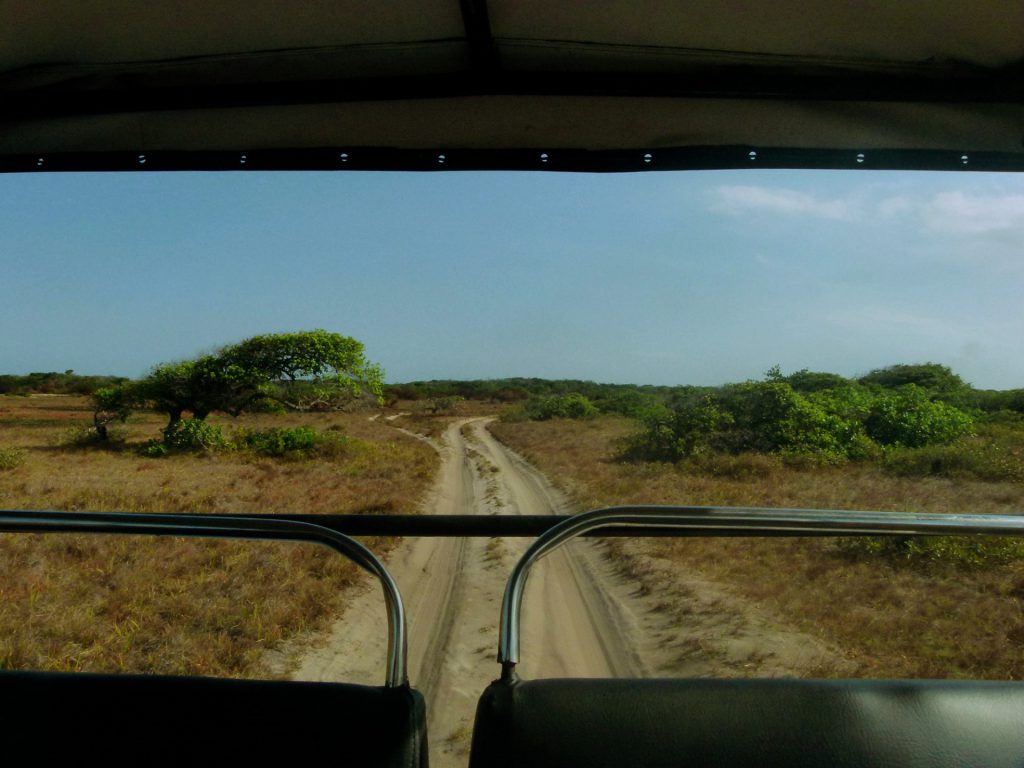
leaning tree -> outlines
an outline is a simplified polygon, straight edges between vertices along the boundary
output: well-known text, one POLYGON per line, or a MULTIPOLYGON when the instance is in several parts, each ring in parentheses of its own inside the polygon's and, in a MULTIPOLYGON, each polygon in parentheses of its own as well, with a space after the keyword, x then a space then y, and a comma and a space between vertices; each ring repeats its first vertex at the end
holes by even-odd
POLYGON ((260 335, 191 360, 157 365, 141 380, 98 391, 94 394, 97 430, 105 437, 105 424, 115 418, 123 421, 132 408, 148 407, 168 415, 167 432, 187 413, 202 421, 214 410, 237 416, 248 411, 279 407, 296 410, 339 409, 368 394, 382 403, 383 373, 380 366, 365 359, 363 344, 353 338, 322 330, 260 335))

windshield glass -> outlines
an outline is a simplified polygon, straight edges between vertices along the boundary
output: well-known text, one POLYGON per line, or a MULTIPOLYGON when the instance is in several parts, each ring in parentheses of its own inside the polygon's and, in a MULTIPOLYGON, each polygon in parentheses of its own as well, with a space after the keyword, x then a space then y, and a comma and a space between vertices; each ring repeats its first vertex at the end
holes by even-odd
POLYGON ((61 369, 137 377, 159 362, 186 357, 260 333, 323 327, 360 339, 391 382, 529 376, 657 385, 713 385, 759 377, 770 365, 856 375, 893 363, 934 361, 946 364, 977 388, 1014 388, 1024 377, 1018 284, 1023 266, 1018 256, 1024 220, 1024 183, 1015 174, 733 171, 610 175, 449 173, 8 175, 2 178, 5 275, 1 287, 5 374, 61 369))
MULTIPOLYGON (((212 173, 0 175, 3 274, 0 285, 0 507, 81 511, 348 514, 563 514, 622 503, 1013 514, 1024 508, 1023 178, 1012 174, 790 171, 616 174, 474 173, 212 173)), ((543 562, 527 593, 522 667, 526 675, 981 677, 1019 680, 1024 673, 1024 546, 1012 539, 622 540, 574 545, 570 555, 543 562), (577 584, 570 599, 552 584, 577 584)), ((232 544, 5 537, 0 540, 6 610, 0 613, 0 667, 289 677, 377 682, 383 674, 381 616, 356 575, 319 550, 232 544), (339 615, 355 634, 330 629, 339 615)), ((371 540, 421 617, 410 633, 412 682, 479 692, 493 676, 500 588, 527 540, 507 538, 371 540), (425 594, 446 595, 443 606, 420 602, 425 594), (435 643, 435 624, 453 635, 435 643)), ((455 756, 466 747, 472 703, 447 718, 437 742, 455 756)))

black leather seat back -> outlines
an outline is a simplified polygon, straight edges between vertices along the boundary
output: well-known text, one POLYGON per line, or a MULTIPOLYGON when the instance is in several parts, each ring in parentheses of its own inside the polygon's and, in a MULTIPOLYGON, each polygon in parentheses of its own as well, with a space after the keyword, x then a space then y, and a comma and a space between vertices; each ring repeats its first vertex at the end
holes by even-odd
POLYGON ((176 677, 0 672, 0 720, 4 732, 3 749, 11 764, 98 764, 261 765, 272 759, 283 765, 357 765, 372 768, 410 768, 427 765, 425 711, 422 695, 406 686, 391 688, 339 684, 176 677))
POLYGON ((755 766, 829 766, 833 768, 956 768, 1021 768, 1024 764, 1024 683, 927 681, 807 680, 606 680, 553 679, 491 684, 478 704, 470 768, 689 768, 751 768, 755 766))

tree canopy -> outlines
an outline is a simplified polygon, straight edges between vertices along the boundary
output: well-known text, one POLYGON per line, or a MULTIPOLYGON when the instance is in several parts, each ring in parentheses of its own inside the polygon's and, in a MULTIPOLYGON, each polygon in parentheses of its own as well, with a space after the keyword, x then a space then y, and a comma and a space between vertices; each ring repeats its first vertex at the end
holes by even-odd
POLYGON ((130 407, 150 407, 169 415, 168 430, 187 412, 200 421, 216 410, 236 416, 248 411, 281 408, 300 410, 341 408, 366 394, 382 401, 383 373, 380 366, 367 360, 362 343, 349 337, 319 329, 310 331, 256 336, 194 359, 156 365, 144 379, 97 392, 94 396, 97 412, 123 419, 130 407))

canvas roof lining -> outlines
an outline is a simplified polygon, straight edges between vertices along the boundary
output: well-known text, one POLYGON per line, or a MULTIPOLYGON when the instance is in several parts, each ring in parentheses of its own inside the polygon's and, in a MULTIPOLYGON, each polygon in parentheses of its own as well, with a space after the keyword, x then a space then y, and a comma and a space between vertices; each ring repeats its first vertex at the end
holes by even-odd
POLYGON ((1024 162, 1024 4, 1017 2, 905 2, 744 4, 715 1, 645 4, 643 14, 626 0, 608 0, 599 13, 538 0, 303 4, 283 15, 279 3, 140 4, 117 0, 103 16, 74 2, 17 4, 0 26, 0 97, 7 106, 0 118, 0 169, 22 168, 30 155, 147 152, 303 151, 312 148, 362 147, 396 151, 441 149, 475 151, 474 167, 488 164, 478 153, 493 152, 492 167, 508 167, 507 152, 525 149, 601 152, 746 146, 800 150, 916 150, 993 155, 1009 170, 1024 162))

